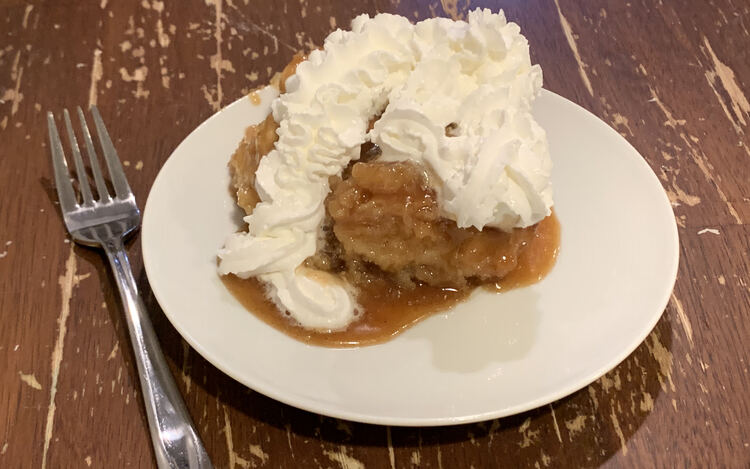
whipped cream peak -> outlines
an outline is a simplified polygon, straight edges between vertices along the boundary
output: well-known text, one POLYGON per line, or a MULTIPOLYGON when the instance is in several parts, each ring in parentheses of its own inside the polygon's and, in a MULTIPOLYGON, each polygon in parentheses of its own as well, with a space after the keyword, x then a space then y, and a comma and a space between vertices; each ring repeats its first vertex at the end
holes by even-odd
POLYGON ((533 225, 549 214, 552 203, 551 166, 545 133, 531 116, 531 107, 542 86, 542 69, 530 63, 528 44, 517 25, 507 22, 503 13, 477 9, 469 13, 467 22, 436 18, 413 24, 401 16, 382 14, 372 17, 361 15, 353 19, 350 31, 336 30, 327 37, 322 50, 313 51, 285 83, 287 91, 272 102, 273 117, 279 124, 276 147, 259 162, 255 185, 261 201, 247 218, 248 232, 231 234, 220 253, 219 274, 233 273, 241 277, 257 276, 268 285, 272 299, 306 328, 342 329, 355 318, 356 303, 350 287, 300 265, 315 253, 321 224, 325 216, 324 200, 329 192, 328 176, 340 174, 350 161, 358 159, 361 144, 369 140, 381 147, 383 161, 413 161, 424 165, 444 216, 455 221, 459 227, 494 227, 504 230, 533 225), (373 128, 368 131, 370 118, 380 115, 373 128))
POLYGON ((388 105, 368 137, 381 147, 385 161, 411 160, 424 164, 438 177, 430 179, 437 187, 442 215, 457 222, 458 227, 494 227, 504 230, 532 225, 549 215, 552 202, 550 178, 551 166, 545 133, 535 122, 531 114, 532 102, 541 90, 542 74, 540 67, 531 65, 527 43, 516 24, 506 22, 503 14, 493 14, 486 10, 475 10, 469 13, 468 23, 440 19, 421 22, 415 26, 416 45, 421 57, 403 85, 391 93, 388 105))

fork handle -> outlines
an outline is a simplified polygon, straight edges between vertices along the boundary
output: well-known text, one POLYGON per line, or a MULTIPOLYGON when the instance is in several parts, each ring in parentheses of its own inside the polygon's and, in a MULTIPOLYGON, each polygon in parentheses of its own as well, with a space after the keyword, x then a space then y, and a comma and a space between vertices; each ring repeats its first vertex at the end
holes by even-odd
POLYGON ((162 469, 171 468, 184 468, 197 469, 212 468, 210 460, 196 431, 180 394, 177 389, 138 291, 124 246, 122 239, 116 237, 102 243, 114 274, 125 312, 125 316, 136 361, 150 432, 158 467, 162 469))

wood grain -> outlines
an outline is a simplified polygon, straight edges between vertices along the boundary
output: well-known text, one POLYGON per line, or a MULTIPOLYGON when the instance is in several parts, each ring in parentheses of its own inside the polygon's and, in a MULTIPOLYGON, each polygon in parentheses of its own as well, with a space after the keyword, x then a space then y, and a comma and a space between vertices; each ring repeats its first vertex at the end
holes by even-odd
MULTIPOLYGON (((643 155, 659 177, 673 204, 681 239, 681 261, 676 289, 662 319, 644 343, 618 367, 585 389, 552 404, 514 417, 458 427, 405 429, 355 424, 307 413, 273 401, 232 381, 190 349, 165 319, 149 290, 136 240, 129 248, 138 280, 182 394, 217 467, 447 468, 460 467, 750 467, 750 346, 750 140, 750 4, 734 0, 656 2, 646 0, 586 2, 567 0, 471 1, 473 7, 503 8, 529 38, 533 61, 543 66, 546 87, 584 106, 620 132, 643 155)), ((470 6, 464 1, 375 0, 353 4, 343 0, 256 2, 237 0, 113 2, 55 2, 0 0, 0 467, 154 467, 133 361, 113 283, 99 252, 72 245, 63 229, 51 179, 44 112, 97 103, 114 137, 139 203, 145 202, 152 181, 173 148, 199 123, 228 103, 269 79, 297 50, 316 48, 334 27, 345 27, 357 13, 395 12, 416 20, 434 16, 464 17, 470 6)))

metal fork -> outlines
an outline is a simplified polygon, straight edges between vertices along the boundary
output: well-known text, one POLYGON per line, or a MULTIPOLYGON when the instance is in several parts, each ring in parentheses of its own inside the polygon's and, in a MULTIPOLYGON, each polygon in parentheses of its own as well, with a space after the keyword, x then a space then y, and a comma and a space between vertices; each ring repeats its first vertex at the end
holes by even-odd
POLYGON ((81 107, 77 111, 83 137, 96 187, 98 198, 94 199, 68 110, 64 110, 64 120, 75 166, 80 192, 80 200, 76 197, 53 113, 47 114, 54 177, 64 222, 73 239, 80 244, 104 248, 118 286, 134 352, 152 440, 158 468, 212 468, 211 463, 174 382, 139 294, 124 246, 124 238, 140 226, 140 212, 126 178, 119 158, 97 108, 93 106, 91 111, 114 191, 114 198, 109 193, 97 157, 95 148, 81 107))

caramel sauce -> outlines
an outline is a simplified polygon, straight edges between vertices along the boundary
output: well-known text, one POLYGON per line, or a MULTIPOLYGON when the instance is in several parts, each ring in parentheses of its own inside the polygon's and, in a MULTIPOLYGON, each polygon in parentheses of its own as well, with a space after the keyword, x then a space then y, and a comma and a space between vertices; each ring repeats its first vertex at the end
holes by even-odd
POLYGON ((485 287, 491 290, 499 292, 530 285, 543 279, 547 274, 554 267, 559 249, 560 235, 560 224, 553 210, 550 215, 537 224, 533 238, 520 254, 516 268, 500 280, 485 287))
POLYGON ((262 103, 262 100, 258 92, 259 91, 254 91, 247 95, 253 105, 258 106, 262 103))
MULTIPOLYGON (((242 279, 232 275, 222 277, 225 286, 243 306, 269 325, 293 338, 314 345, 330 347, 349 347, 371 345, 387 341, 406 329, 432 314, 447 310, 468 297, 476 286, 459 289, 434 287, 424 284, 411 288, 401 287, 388 277, 382 276, 367 284, 360 287, 357 299, 363 310, 359 317, 343 331, 323 331, 306 329, 278 309, 266 296, 262 284, 254 278, 242 279)), ((520 253, 517 267, 499 282, 483 285, 487 289, 498 292, 529 285, 541 280, 554 266, 559 248, 560 225, 554 213, 536 225, 534 235, 520 253)))
POLYGON ((392 282, 384 278, 365 288, 360 289, 358 300, 364 311, 347 329, 331 332, 307 329, 301 326, 290 317, 280 311, 266 296, 262 284, 255 278, 241 279, 233 275, 222 276, 225 286, 242 305, 266 323, 293 338, 314 345, 330 347, 348 347, 370 345, 385 342, 415 323, 435 312, 447 310, 468 296, 469 290, 442 289, 425 285, 409 290, 402 289, 392 282))

